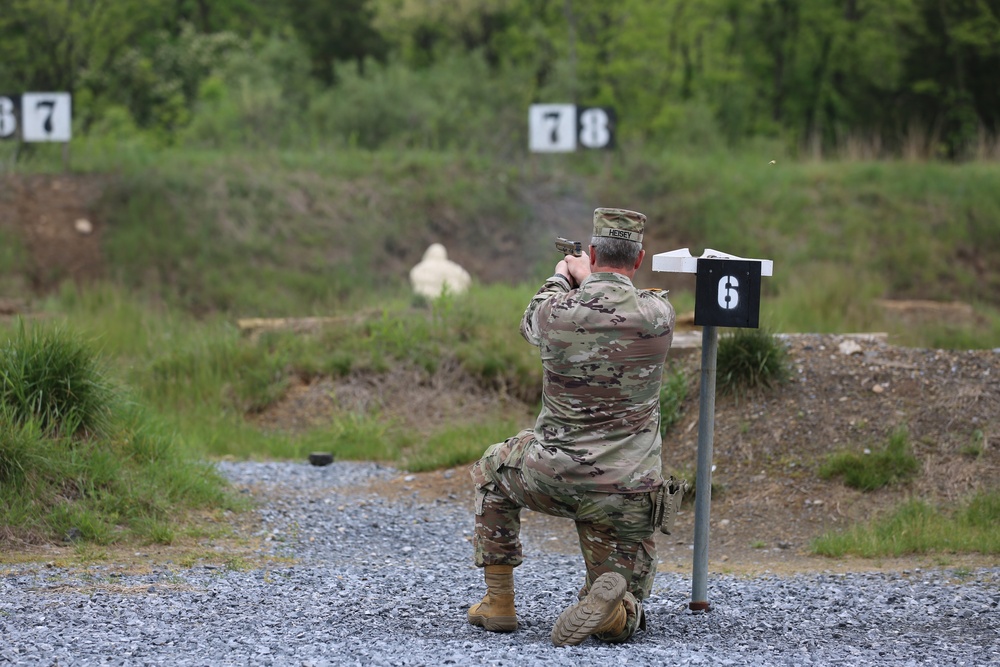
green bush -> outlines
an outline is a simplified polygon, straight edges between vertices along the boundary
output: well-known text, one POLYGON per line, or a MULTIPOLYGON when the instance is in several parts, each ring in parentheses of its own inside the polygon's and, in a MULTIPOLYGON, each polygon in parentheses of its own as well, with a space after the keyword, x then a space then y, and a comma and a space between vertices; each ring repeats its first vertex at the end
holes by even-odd
POLYGON ((520 147, 524 111, 530 102, 530 87, 525 85, 525 76, 517 71, 501 74, 490 70, 484 59, 476 55, 448 56, 428 68, 415 70, 396 62, 384 64, 367 61, 362 72, 347 68, 340 70, 338 86, 319 95, 310 107, 308 123, 321 139, 352 147, 374 149, 382 147, 443 149, 447 148, 500 150, 510 152, 512 146, 520 147))
POLYGON ((841 452, 830 456, 820 469, 818 474, 825 479, 842 476, 847 486, 865 491, 872 491, 891 484, 906 482, 919 471, 920 464, 910 451, 907 431, 900 427, 890 435, 884 448, 879 451, 868 453, 841 452))
POLYGON ((36 419, 43 430, 72 436, 81 431, 98 436, 107 435, 111 425, 111 411, 116 392, 103 367, 86 344, 59 328, 34 327, 29 331, 22 322, 13 338, 8 339, 0 349, 0 403, 5 409, 5 415, 20 425, 36 419))
POLYGON ((740 394, 759 388, 771 387, 787 380, 789 372, 786 350, 781 341, 764 329, 737 329, 735 333, 723 335, 719 340, 717 358, 717 388, 721 393, 740 394))
POLYGON ((105 544, 130 538, 161 542, 172 539, 173 531, 163 529, 167 523, 175 523, 185 510, 209 507, 237 507, 237 503, 226 494, 224 482, 210 466, 189 460, 179 448, 173 428, 152 418, 110 381, 92 349, 69 330, 46 326, 26 327, 22 321, 0 350, 0 524, 6 527, 0 538, 31 542, 66 540, 105 544))

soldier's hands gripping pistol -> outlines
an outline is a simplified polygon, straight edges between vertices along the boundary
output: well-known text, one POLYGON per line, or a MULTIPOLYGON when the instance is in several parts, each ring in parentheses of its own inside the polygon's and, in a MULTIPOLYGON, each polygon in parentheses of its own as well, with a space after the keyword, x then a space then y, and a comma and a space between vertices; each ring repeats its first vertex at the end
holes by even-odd
POLYGON ((578 257, 582 255, 582 244, 578 241, 571 241, 561 237, 556 239, 555 244, 556 248, 565 255, 572 255, 578 257))

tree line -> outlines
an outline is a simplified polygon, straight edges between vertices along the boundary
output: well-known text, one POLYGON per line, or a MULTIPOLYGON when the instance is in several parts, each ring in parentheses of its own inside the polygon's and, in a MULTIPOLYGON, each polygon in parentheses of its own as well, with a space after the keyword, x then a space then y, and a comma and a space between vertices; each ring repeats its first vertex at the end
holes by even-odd
POLYGON ((621 139, 655 145, 731 146, 760 136, 781 138, 797 150, 822 152, 852 144, 876 154, 918 153, 932 157, 962 158, 996 138, 1000 127, 1000 0, 503 0, 4 0, 0 18, 0 92, 64 90, 74 93, 74 117, 80 133, 140 137, 158 144, 188 142, 218 145, 328 141, 374 147, 389 145, 439 147, 521 141, 527 104, 540 101, 615 107, 621 139))

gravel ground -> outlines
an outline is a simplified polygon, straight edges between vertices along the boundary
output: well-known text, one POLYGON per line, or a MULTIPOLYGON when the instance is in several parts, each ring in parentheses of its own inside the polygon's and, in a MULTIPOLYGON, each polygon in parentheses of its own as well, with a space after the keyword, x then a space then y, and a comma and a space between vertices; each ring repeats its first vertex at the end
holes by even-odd
POLYGON ((465 623, 465 609, 483 594, 482 574, 471 565, 471 515, 466 503, 445 497, 428 504, 412 494, 389 498, 358 491, 357 484, 371 478, 393 479, 401 473, 373 464, 339 463, 323 468, 291 463, 226 463, 219 466, 237 485, 249 487, 268 500, 259 510, 266 527, 264 544, 271 554, 295 560, 248 572, 215 567, 163 568, 144 575, 120 575, 108 564, 72 571, 38 565, 13 567, 0 576, 0 664, 51 665, 132 664, 181 665, 591 665, 634 664, 796 665, 1000 665, 1000 567, 964 572, 918 569, 896 573, 830 574, 745 578, 711 574, 709 584, 710 613, 689 612, 690 577, 659 573, 647 608, 649 628, 624 645, 610 646, 591 640, 578 647, 553 648, 549 641, 551 625, 560 610, 572 601, 583 571, 580 560, 552 553, 526 539, 526 562, 516 571, 520 630, 508 635, 487 633, 465 623))

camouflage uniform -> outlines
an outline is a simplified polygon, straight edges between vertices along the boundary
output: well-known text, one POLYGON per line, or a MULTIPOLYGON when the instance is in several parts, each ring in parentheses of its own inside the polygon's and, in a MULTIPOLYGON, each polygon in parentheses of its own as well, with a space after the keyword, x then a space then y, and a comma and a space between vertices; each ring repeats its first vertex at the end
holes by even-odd
POLYGON ((534 427, 489 448, 471 470, 476 489, 475 565, 518 565, 523 561, 519 535, 521 507, 575 520, 588 574, 579 597, 583 598, 600 573, 619 572, 629 585, 625 601, 628 618, 624 634, 600 639, 623 642, 644 624, 641 602, 649 595, 656 566, 650 494, 662 484, 659 397, 663 367, 672 339, 675 315, 664 291, 636 289, 625 275, 604 272, 591 274, 574 290, 567 278, 558 274, 548 279, 525 310, 520 329, 527 342, 539 347, 543 366, 543 405, 534 427))

